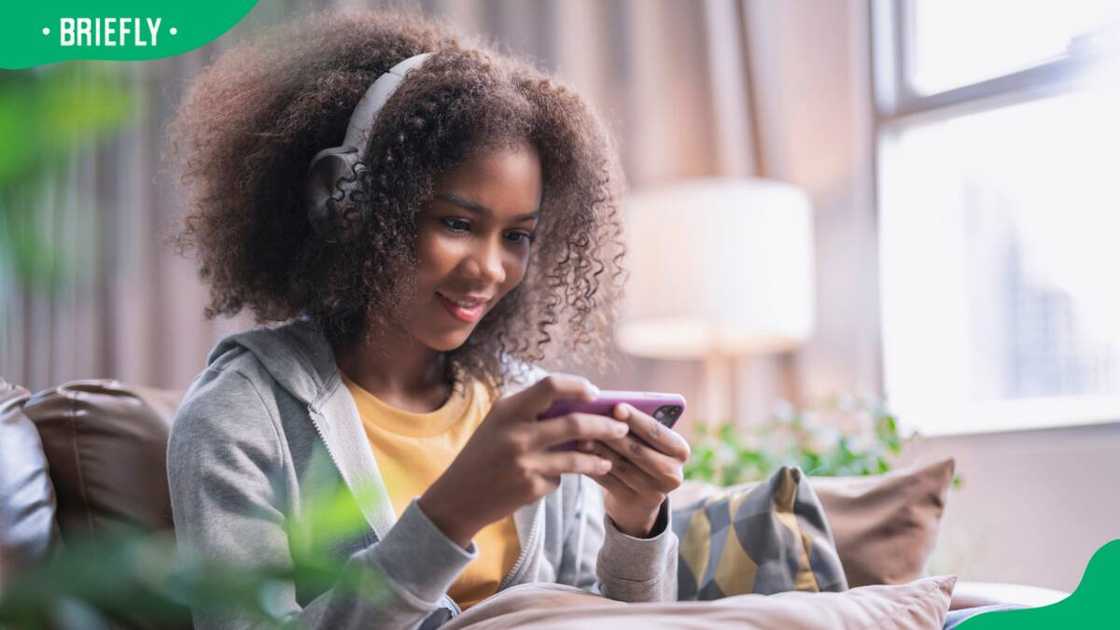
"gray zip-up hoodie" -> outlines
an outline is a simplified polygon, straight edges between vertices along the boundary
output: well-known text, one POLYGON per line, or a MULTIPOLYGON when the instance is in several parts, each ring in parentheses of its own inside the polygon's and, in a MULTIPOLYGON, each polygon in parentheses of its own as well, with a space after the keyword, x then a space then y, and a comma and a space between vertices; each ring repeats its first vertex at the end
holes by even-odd
MULTIPOLYGON (((210 353, 206 370, 192 383, 176 416, 169 441, 168 472, 176 536, 181 550, 245 566, 290 566, 292 553, 285 516, 299 519, 315 486, 312 461, 324 449, 329 456, 334 482, 353 490, 369 528, 364 534, 331 547, 341 560, 384 585, 385 593, 373 600, 316 584, 284 583, 268 606, 313 628, 435 628, 461 611, 446 591, 478 552, 473 542, 465 549, 449 539, 419 509, 415 498, 399 516, 395 514, 352 398, 340 378, 330 346, 317 327, 304 319, 275 328, 262 328, 226 337, 210 353)), ((678 541, 669 524, 670 505, 665 500, 650 539, 640 539, 621 533, 604 513, 599 484, 575 474, 565 476, 555 492, 517 510, 513 515, 522 553, 498 589, 536 581, 566 583, 620 601, 673 601, 676 597, 678 541)), ((253 622, 232 612, 193 611, 197 628, 246 628, 253 622)), ((534 367, 502 391, 507 396, 545 375, 534 367)))

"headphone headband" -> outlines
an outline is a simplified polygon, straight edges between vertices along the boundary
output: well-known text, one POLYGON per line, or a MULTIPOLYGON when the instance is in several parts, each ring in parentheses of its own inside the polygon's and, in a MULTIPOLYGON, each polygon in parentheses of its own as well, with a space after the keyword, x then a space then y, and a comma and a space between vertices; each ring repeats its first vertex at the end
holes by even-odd
POLYGON ((325 149, 315 155, 308 168, 305 192, 305 202, 309 220, 314 230, 321 235, 331 233, 338 225, 335 208, 336 203, 342 201, 359 189, 359 173, 366 169, 364 152, 379 112, 399 87, 410 71, 422 66, 433 53, 422 53, 408 58, 396 64, 387 72, 379 76, 367 90, 350 116, 345 137, 342 145, 325 149))

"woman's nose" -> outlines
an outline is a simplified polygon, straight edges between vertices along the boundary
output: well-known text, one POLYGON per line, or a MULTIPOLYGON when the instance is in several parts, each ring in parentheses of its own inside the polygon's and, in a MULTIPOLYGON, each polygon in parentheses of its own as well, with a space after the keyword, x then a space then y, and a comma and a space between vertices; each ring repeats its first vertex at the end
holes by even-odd
POLYGON ((469 257, 467 263, 470 273, 489 283, 498 284, 504 282, 506 275, 501 244, 496 242, 492 239, 485 239, 484 241, 480 241, 469 257))

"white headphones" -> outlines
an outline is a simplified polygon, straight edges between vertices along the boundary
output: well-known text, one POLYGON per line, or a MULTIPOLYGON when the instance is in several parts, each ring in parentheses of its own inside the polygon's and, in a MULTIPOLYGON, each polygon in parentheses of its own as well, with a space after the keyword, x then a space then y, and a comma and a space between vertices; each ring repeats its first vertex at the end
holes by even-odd
POLYGON ((422 53, 401 61, 379 77, 370 87, 355 108, 350 118, 342 145, 325 149, 317 153, 311 161, 307 174, 304 200, 312 227, 319 235, 331 235, 340 223, 335 204, 350 197, 360 189, 360 174, 367 169, 364 153, 377 115, 411 70, 421 67, 432 53, 422 53))

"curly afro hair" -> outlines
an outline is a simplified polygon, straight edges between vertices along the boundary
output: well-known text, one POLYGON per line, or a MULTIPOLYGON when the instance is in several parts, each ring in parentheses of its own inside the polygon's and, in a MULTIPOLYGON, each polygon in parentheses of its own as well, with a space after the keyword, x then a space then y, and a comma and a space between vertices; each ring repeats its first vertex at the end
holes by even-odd
POLYGON ((232 316, 248 308, 262 325, 306 317, 318 323, 336 349, 367 338, 377 327, 396 323, 396 306, 409 287, 416 260, 417 212, 431 198, 434 179, 476 151, 527 141, 540 152, 543 180, 541 216, 525 279, 490 310, 463 345, 445 354, 448 378, 457 383, 470 376, 499 388, 519 364, 543 361, 549 347, 561 339, 573 362, 605 367, 609 335, 625 276, 618 199, 623 183, 614 145, 602 122, 575 92, 531 65, 476 42, 467 45, 446 26, 416 12, 399 10, 327 12, 278 27, 227 52, 196 76, 168 129, 171 150, 188 211, 176 240, 181 253, 194 253, 211 294, 206 317, 232 316), (359 194, 339 202, 347 227, 337 239, 316 236, 302 203, 305 172, 315 153, 342 141, 350 114, 371 83, 399 61, 422 52, 434 52, 425 65, 412 72, 379 114, 369 141, 359 194))

